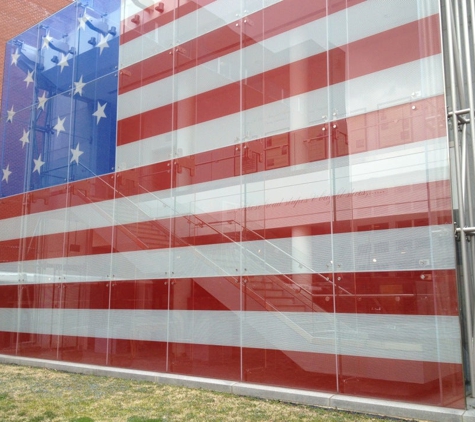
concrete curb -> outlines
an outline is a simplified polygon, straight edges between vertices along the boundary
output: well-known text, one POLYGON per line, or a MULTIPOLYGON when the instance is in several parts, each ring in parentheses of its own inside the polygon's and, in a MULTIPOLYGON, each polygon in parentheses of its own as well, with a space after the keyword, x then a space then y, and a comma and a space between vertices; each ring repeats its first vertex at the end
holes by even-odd
POLYGON ((475 410, 461 410, 432 406, 428 406, 399 402, 308 391, 302 390, 252 384, 215 379, 126 369, 38 359, 4 355, 0 355, 0 363, 6 363, 45 368, 74 373, 122 378, 127 379, 148 381, 165 384, 195 388, 199 388, 238 395, 302 404, 340 410, 398 418, 440 422, 475 422, 475 410))

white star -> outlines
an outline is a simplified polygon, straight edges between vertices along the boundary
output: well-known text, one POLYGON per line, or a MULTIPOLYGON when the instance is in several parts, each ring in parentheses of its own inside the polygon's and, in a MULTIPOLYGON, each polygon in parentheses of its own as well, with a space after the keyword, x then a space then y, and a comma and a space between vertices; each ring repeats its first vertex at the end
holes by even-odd
POLYGON ((56 125, 55 125, 53 129, 56 130, 56 135, 59 136, 60 132, 65 131, 64 124, 66 118, 65 116, 62 120, 58 115, 58 120, 56 125))
POLYGON ((7 117, 7 122, 11 122, 11 123, 13 122, 13 118, 16 113, 14 110, 13 105, 12 105, 11 109, 7 111, 8 116, 7 117))
POLYGON ((100 56, 102 53, 104 48, 108 48, 109 47, 108 42, 109 34, 106 34, 106 36, 100 34, 101 38, 98 44, 95 46, 100 48, 100 56))
POLYGON ((79 24, 78 30, 82 29, 85 30, 86 30, 86 22, 88 21, 89 15, 88 17, 85 10, 83 16, 78 18, 79 24))
POLYGON ((79 143, 78 143, 75 149, 71 149, 72 157, 70 161, 70 163, 73 163, 75 161, 78 165, 79 163, 79 158, 84 152, 79 150, 79 143))
POLYGON ((49 48, 49 44, 53 39, 50 35, 49 30, 48 32, 43 38, 43 42, 42 49, 46 48, 47 49, 49 48))
POLYGON ((104 110, 107 104, 108 103, 104 103, 102 106, 99 101, 98 104, 98 108, 93 114, 93 116, 97 117, 96 125, 97 123, 98 125, 101 118, 105 118, 107 117, 104 110))
POLYGON ((68 61, 68 59, 69 53, 65 55, 62 52, 61 55, 61 59, 58 63, 57 65, 61 67, 61 71, 59 72, 62 72, 64 68, 69 66, 68 61))
POLYGON ((46 102, 48 99, 46 96, 46 92, 44 91, 42 96, 40 97, 38 97, 38 104, 37 109, 38 109, 42 108, 40 109, 44 110, 44 109, 46 102))
POLYGON ((9 177, 12 173, 9 169, 9 163, 6 168, 7 169, 2 169, 3 173, 3 176, 1 181, 6 181, 7 184, 8 182, 9 177))
POLYGON ((20 55, 17 48, 14 54, 13 52, 11 55, 12 60, 11 61, 11 65, 15 65, 15 67, 18 63, 18 60, 20 56, 20 55))
POLYGON ((41 160, 41 153, 38 158, 39 159, 33 159, 34 163, 35 163, 34 168, 32 173, 36 172, 37 170, 40 175, 41 167, 46 163, 41 160))
POLYGON ((24 78, 24 82, 28 83, 27 84, 27 89, 30 83, 34 83, 33 76, 34 71, 27 71, 28 73, 25 79, 24 78))
POLYGON ((28 143, 29 143, 29 137, 30 131, 25 131, 27 130, 23 129, 23 134, 21 138, 20 137, 20 142, 22 142, 22 148, 24 148, 25 144, 28 143))
POLYGON ((86 83, 83 82, 83 77, 82 74, 78 82, 74 82, 74 91, 73 95, 77 94, 77 93, 81 96, 82 96, 82 92, 84 87, 85 87, 86 83))

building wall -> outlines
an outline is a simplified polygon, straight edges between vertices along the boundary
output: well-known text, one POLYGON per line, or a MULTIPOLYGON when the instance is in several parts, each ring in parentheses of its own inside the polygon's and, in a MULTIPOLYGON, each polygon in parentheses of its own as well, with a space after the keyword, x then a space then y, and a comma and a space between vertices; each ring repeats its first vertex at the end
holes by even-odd
POLYGON ((3 94, 0 211, 0 353, 242 381, 462 408, 465 397, 455 261, 438 1, 416 0, 402 9, 398 1, 206 0, 150 5, 140 1, 97 0, 86 9, 72 5, 9 42, 3 94))

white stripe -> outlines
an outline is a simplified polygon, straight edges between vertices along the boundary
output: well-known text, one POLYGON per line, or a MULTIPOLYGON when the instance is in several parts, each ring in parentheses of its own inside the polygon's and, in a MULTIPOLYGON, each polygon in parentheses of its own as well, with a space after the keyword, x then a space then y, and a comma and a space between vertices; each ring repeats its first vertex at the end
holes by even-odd
POLYGON ((460 335, 458 318, 447 316, 412 316, 359 314, 251 312, 229 311, 82 310, 69 309, 0 309, 0 331, 40 334, 166 342, 186 343, 318 353, 434 362, 461 363, 460 335), (108 330, 104 321, 110 321, 108 330))
MULTIPOLYGON (((171 49, 173 46, 185 43, 217 29, 226 26, 242 17, 264 9, 283 0, 246 0, 246 14, 241 8, 241 2, 234 0, 219 0, 171 22, 160 26, 141 37, 133 39, 120 47, 120 68, 123 68, 147 58, 171 49)), ((139 12, 133 13, 134 7, 123 7, 124 17, 131 16, 139 12)), ((136 25, 132 24, 129 30, 136 30, 136 25)))
POLYGON ((120 171, 169 160, 171 156, 186 156, 229 146, 237 143, 304 128, 325 122, 327 116, 337 113, 338 119, 364 114, 396 105, 439 95, 444 93, 441 54, 394 67, 282 100, 187 127, 117 147, 116 166, 120 171))
POLYGON ((25 261, 0 264, 0 284, 16 282, 21 278, 21 282, 50 283, 55 281, 70 282, 147 279, 221 277, 234 277, 238 275, 270 275, 293 274, 298 272, 311 273, 326 273, 333 270, 339 273, 455 269, 455 249, 452 225, 441 225, 398 229, 354 232, 315 236, 299 237, 193 246, 134 251, 128 252, 25 261), (303 251, 299 245, 306 245, 303 251))
MULTIPOLYGON (((32 214, 25 217, 16 217, 0 220, 0 241, 43 235, 105 227, 144 221, 233 210, 239 211, 245 206, 249 209, 260 206, 285 203, 296 204, 296 201, 313 203, 327 199, 329 194, 338 195, 351 194, 355 197, 368 194, 372 191, 449 179, 447 156, 447 139, 444 137, 342 157, 273 170, 260 173, 234 177, 118 199, 32 214)), ((371 216, 394 215, 409 211, 408 207, 423 206, 419 211, 428 211, 428 199, 419 195, 414 202, 401 211, 394 199, 388 198, 381 203, 381 210, 371 209, 371 216)), ((331 215, 314 215, 311 222, 331 221, 331 215)), ((266 221, 266 227, 271 228, 282 222, 266 221)), ((360 209, 354 202, 355 212, 360 209)), ((177 236, 185 235, 178 231, 177 236)))
POLYGON ((118 120, 122 119, 160 107, 238 81, 242 76, 239 70, 243 66, 247 78, 323 52, 347 44, 412 21, 421 17, 415 8, 410 8, 410 13, 404 8, 398 6, 393 14, 381 3, 375 8, 373 3, 370 8, 367 2, 329 16, 328 21, 329 28, 339 28, 339 30, 328 33, 325 18, 319 19, 240 50, 218 58, 126 93, 119 96, 118 109, 118 120), (364 15, 360 9, 372 11, 370 17, 364 15), (365 16, 365 25, 361 25, 361 16, 365 16), (350 27, 346 28, 346 19, 350 27), (288 54, 281 54, 287 50, 288 54), (139 111, 136 105, 140 105, 139 111))
MULTIPOLYGON (((198 19, 203 19, 206 17, 199 14, 205 11, 206 15, 212 14, 214 20, 225 19, 228 14, 233 13, 235 18, 238 13, 240 17, 245 12, 240 8, 242 7, 241 2, 226 0, 219 0, 212 3, 191 13, 192 16, 191 20, 183 21, 183 17, 174 21, 179 25, 183 25, 194 21, 198 19)), ((149 7, 157 4, 157 0, 139 0, 134 2, 131 0, 122 0, 122 20, 125 20, 143 11, 144 7, 149 7)), ((245 9, 247 14, 253 13, 272 4, 282 1, 283 0, 246 0, 245 9)), ((135 29, 136 25, 132 27, 135 29)))

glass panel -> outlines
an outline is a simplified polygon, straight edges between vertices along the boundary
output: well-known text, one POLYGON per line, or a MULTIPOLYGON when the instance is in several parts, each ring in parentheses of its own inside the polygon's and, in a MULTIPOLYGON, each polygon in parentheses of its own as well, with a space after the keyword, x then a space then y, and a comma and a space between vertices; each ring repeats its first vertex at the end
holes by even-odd
POLYGON ((73 110, 71 126, 72 139, 68 154, 69 180, 77 180, 112 172, 115 167, 116 114, 117 104, 117 75, 114 73, 84 84, 80 91, 76 89, 69 93, 73 98, 73 110))
POLYGON ((236 380, 240 378, 240 328, 238 311, 239 307, 239 286, 232 277, 199 277, 195 278, 182 278, 171 281, 169 334, 170 338, 169 349, 169 372, 236 380))
POLYGON ((78 48, 77 29, 76 31, 77 19, 77 12, 78 8, 74 5, 70 5, 43 21, 39 28, 40 54, 42 66, 38 75, 37 82, 37 87, 45 91, 48 98, 71 89, 76 59, 81 52, 78 48))
POLYGON ((25 356, 43 359, 57 359, 59 315, 54 310, 59 308, 61 297, 61 284, 45 284, 23 285, 20 288, 19 299, 19 320, 17 354, 21 356, 25 356))
POLYGON ((64 229, 67 233, 65 240, 64 270, 68 281, 90 281, 107 280, 110 274, 111 257, 109 255, 112 249, 112 229, 111 224, 113 212, 114 179, 111 175, 103 178, 95 178, 77 182, 68 186, 68 219, 64 229))
POLYGON ((67 180, 67 176, 69 157, 69 149, 71 134, 71 98, 68 92, 67 93, 48 98, 46 109, 45 113, 40 113, 39 118, 34 116, 33 118, 36 123, 32 127, 33 139, 31 156, 32 158, 32 171, 31 180, 29 185, 30 189, 38 189, 65 183, 67 180))
POLYGON ((95 178, 76 182, 70 185, 67 193, 68 209, 68 219, 65 225, 64 253, 64 278, 69 284, 64 284, 63 303, 62 335, 58 351, 64 360, 103 365, 107 363, 108 340, 109 296, 110 253, 112 248, 112 229, 109 225, 112 218, 112 200, 114 196, 114 179, 111 175, 103 178, 95 178))
POLYGON ((166 371, 167 353, 166 340, 167 336, 166 329, 166 314, 168 307, 168 280, 145 280, 113 282, 111 292, 110 349, 109 365, 162 372, 166 371))
POLYGON ((7 44, 6 57, 5 66, 7 70, 4 75, 4 86, 2 90, 3 106, 3 113, 7 114, 7 120, 11 123, 13 123, 16 112, 31 106, 35 99, 35 94, 40 73, 43 65, 39 50, 41 39, 39 32, 40 30, 39 26, 35 26, 19 35, 7 44))
POLYGON ((21 193, 29 188, 32 174, 33 154, 32 143, 33 145, 33 132, 31 129, 32 113, 35 108, 27 107, 20 110, 16 111, 12 118, 5 123, 4 128, 3 156, 2 179, 2 195, 7 196, 21 193))
POLYGON ((460 336, 457 324, 454 248, 451 232, 451 209, 448 176, 447 145, 443 99, 442 66, 438 41, 440 36, 438 19, 436 2, 418 1, 403 10, 380 9, 377 5, 361 4, 349 10, 344 26, 332 27, 331 43, 337 45, 330 64, 340 83, 332 87, 332 106, 335 110, 332 125, 332 153, 335 218, 333 242, 334 268, 338 286, 336 299, 339 361, 339 386, 342 393, 444 405, 462 402, 463 394, 461 365, 456 363, 460 352, 460 336), (363 15, 370 23, 388 18, 386 31, 380 32, 370 24, 364 28, 360 25, 363 15), (453 356, 444 361, 445 354, 453 356))
POLYGON ((100 365, 105 365, 107 361, 109 318, 109 313, 107 309, 109 305, 109 283, 81 283, 72 283, 62 284, 63 294, 61 304, 62 311, 61 318, 62 335, 59 342, 58 351, 60 360, 100 365))
POLYGON ((67 203, 67 191, 65 187, 54 187, 46 189, 41 189, 30 193, 26 198, 21 235, 21 259, 19 267, 22 274, 21 278, 22 282, 50 283, 61 280, 64 275, 63 271, 64 235, 63 230, 66 223, 67 213, 65 207, 67 203))
POLYGON ((234 166, 234 147, 230 147, 239 132, 239 119, 228 120, 226 133, 216 129, 224 115, 239 112, 239 55, 240 29, 233 22, 240 5, 226 1, 226 8, 213 4, 205 7, 189 2, 176 9, 176 45, 174 49, 173 134, 173 156, 172 164, 173 198, 170 240, 171 254, 171 273, 169 367, 171 372, 240 380, 240 334, 239 315, 228 313, 229 309, 239 311, 239 285, 234 275, 238 269, 239 249, 236 242, 240 231, 233 216, 239 202, 239 189, 236 184, 234 166), (218 56, 234 53, 225 64, 218 56), (217 314, 230 317, 220 321, 215 318, 217 314))
POLYGON ((87 83, 117 71, 118 67, 119 38, 120 16, 120 6, 118 0, 94 0, 77 6, 76 30, 77 36, 77 52, 74 69, 74 83, 72 87, 79 91, 82 83, 87 83))
MULTIPOLYGON (((0 246, 2 249, 2 253, 0 256, 0 285, 6 284, 18 283, 20 279, 18 272, 18 261, 20 260, 22 248, 22 243, 20 236, 22 230, 21 217, 24 204, 24 195, 17 195, 6 198, 2 198, 1 205, 3 219, 8 219, 8 230, 4 229, 2 239, 0 246)), ((2 221, 2 225, 6 224, 2 221)))
MULTIPOLYGON (((243 194, 242 235, 243 253, 243 310, 243 372, 245 381, 284 386, 332 391, 336 390, 333 314, 333 286, 331 280, 331 203, 329 199, 328 144, 327 125, 322 124, 327 114, 327 24, 325 16, 325 2, 316 1, 292 9, 283 1, 243 18, 242 83, 242 137, 239 162, 243 194), (323 301, 320 295, 327 293, 323 301)), ((251 2, 263 6, 268 2, 251 2)))
POLYGON ((19 286, 15 284, 13 285, 4 285, 0 286, 0 305, 2 316, 0 320, 0 350, 2 354, 12 355, 16 354, 18 318, 19 316, 18 306, 19 302, 19 286))
MULTIPOLYGON (((118 168, 122 170, 169 160, 171 156, 172 101, 173 73, 173 19, 175 15, 174 6, 168 2, 167 6, 166 19, 162 25, 154 25, 154 29, 142 24, 144 20, 143 16, 149 12, 137 11, 124 23, 127 34, 123 36, 130 41, 121 53, 121 67, 119 83, 119 92, 121 96, 121 100, 118 105, 118 137, 117 142, 124 152, 117 157, 118 168), (132 143, 138 140, 143 140, 141 148, 136 148, 132 143), (139 37, 139 33, 144 35, 139 37)), ((153 9, 150 16, 161 17, 159 12, 153 9)))

